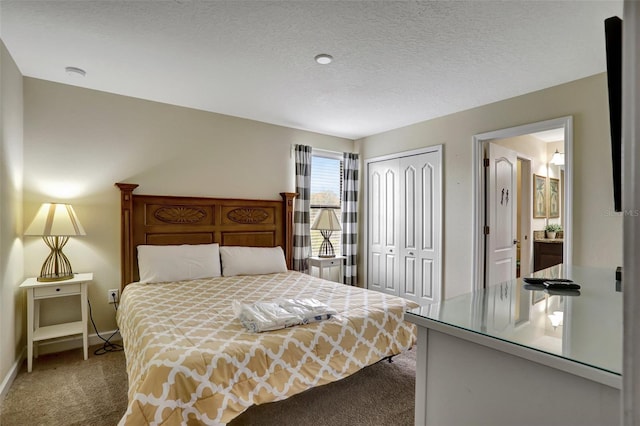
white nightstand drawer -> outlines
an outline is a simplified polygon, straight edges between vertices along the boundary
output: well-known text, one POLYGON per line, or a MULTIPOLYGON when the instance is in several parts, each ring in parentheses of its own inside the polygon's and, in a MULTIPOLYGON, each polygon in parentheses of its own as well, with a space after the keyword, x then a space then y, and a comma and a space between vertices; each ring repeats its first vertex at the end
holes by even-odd
POLYGON ((330 266, 339 265, 342 263, 342 259, 338 260, 334 259, 330 260, 326 260, 325 262, 326 266, 330 266))
POLYGON ((67 284, 59 286, 48 286, 44 287, 34 288, 34 298, 51 297, 66 295, 76 294, 80 294, 81 290, 81 283, 75 284, 67 284))

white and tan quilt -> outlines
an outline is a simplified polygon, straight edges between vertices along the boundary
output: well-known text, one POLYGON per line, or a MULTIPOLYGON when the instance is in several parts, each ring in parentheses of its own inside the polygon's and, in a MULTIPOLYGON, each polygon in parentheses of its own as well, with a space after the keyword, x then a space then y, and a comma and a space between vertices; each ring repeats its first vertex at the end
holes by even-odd
POLYGON ((410 348, 416 341, 414 325, 403 321, 404 311, 418 306, 411 301, 377 292, 331 282, 291 271, 286 273, 264 275, 225 277, 168 283, 128 285, 123 293, 117 317, 125 348, 129 381, 129 405, 120 425, 160 424, 167 425, 194 423, 218 425, 227 423, 252 405, 281 400, 310 388, 339 380, 385 357, 400 353, 410 348), (280 298, 314 298, 336 310, 338 315, 324 321, 261 333, 249 333, 234 315, 231 301, 236 300, 246 303, 275 300, 280 298))

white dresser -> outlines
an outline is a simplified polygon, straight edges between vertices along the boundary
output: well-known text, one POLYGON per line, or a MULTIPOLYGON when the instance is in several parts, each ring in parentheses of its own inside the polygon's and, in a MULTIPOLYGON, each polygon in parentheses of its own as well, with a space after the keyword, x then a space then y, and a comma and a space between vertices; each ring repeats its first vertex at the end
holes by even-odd
POLYGON ((621 422, 622 350, 622 293, 615 280, 615 269, 601 269, 558 265, 532 275, 571 278, 582 286, 578 294, 537 292, 518 279, 413 310, 405 314, 405 319, 418 325, 415 425, 419 426, 432 425, 564 425, 617 425, 621 422))

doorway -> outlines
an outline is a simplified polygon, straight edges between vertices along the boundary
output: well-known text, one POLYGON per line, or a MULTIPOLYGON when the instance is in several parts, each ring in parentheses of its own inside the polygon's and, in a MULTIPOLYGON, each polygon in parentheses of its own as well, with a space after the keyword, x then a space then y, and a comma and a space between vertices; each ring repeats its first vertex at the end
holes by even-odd
POLYGON ((532 161, 530 157, 518 156, 518 186, 519 190, 517 194, 517 251, 517 269, 516 278, 520 278, 522 274, 532 270, 532 242, 533 240, 531 231, 532 227, 530 214, 531 210, 532 188, 532 161))
POLYGON ((484 230, 485 244, 484 257, 485 271, 484 284, 495 284, 508 281, 530 272, 532 246, 531 207, 530 199, 531 171, 532 159, 523 151, 530 139, 520 138, 499 139, 483 142, 485 191, 485 219, 484 230))
POLYGON ((515 151, 515 156, 500 155, 494 156, 494 164, 490 164, 485 160, 489 144, 501 145, 500 140, 516 139, 530 135, 559 130, 562 138, 560 149, 564 154, 564 162, 561 185, 563 195, 560 219, 552 219, 562 222, 565 242, 563 249, 563 262, 571 265, 572 255, 572 226, 571 222, 572 212, 572 117, 564 117, 556 119, 480 134, 473 137, 474 151, 474 180, 473 277, 472 290, 481 288, 506 276, 516 278, 520 266, 520 275, 530 273, 532 264, 533 231, 542 229, 551 220, 547 217, 534 219, 532 214, 533 188, 532 179, 534 175, 548 176, 549 159, 531 154, 528 147, 520 149, 515 145, 503 144, 515 151), (492 173, 499 173, 496 168, 501 168, 504 175, 506 169, 515 176, 520 175, 520 183, 515 177, 490 180, 492 173), (505 211, 500 212, 497 207, 513 209, 513 216, 505 216, 505 211), (511 194, 512 205, 508 205, 502 193, 507 194, 511 194), (501 235, 497 244, 491 240, 495 235, 501 235), (512 231, 504 231, 506 224, 512 227, 512 231), (504 256, 491 256, 492 250, 504 256), (492 219, 495 233, 491 235, 491 223, 492 219), (521 213, 514 209, 516 200, 521 213), (496 226, 503 227, 500 234, 496 226), (492 261, 498 270, 493 270, 492 261), (502 160, 502 167, 497 163, 502 160), (500 214, 504 215, 495 221, 500 214))

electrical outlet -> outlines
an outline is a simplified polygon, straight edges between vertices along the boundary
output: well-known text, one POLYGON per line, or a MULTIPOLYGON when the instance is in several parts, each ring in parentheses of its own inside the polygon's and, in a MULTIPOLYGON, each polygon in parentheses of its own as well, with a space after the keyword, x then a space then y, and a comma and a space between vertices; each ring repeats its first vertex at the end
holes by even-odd
POLYGON ((108 303, 120 302, 119 301, 119 289, 109 289, 108 292, 108 303))

